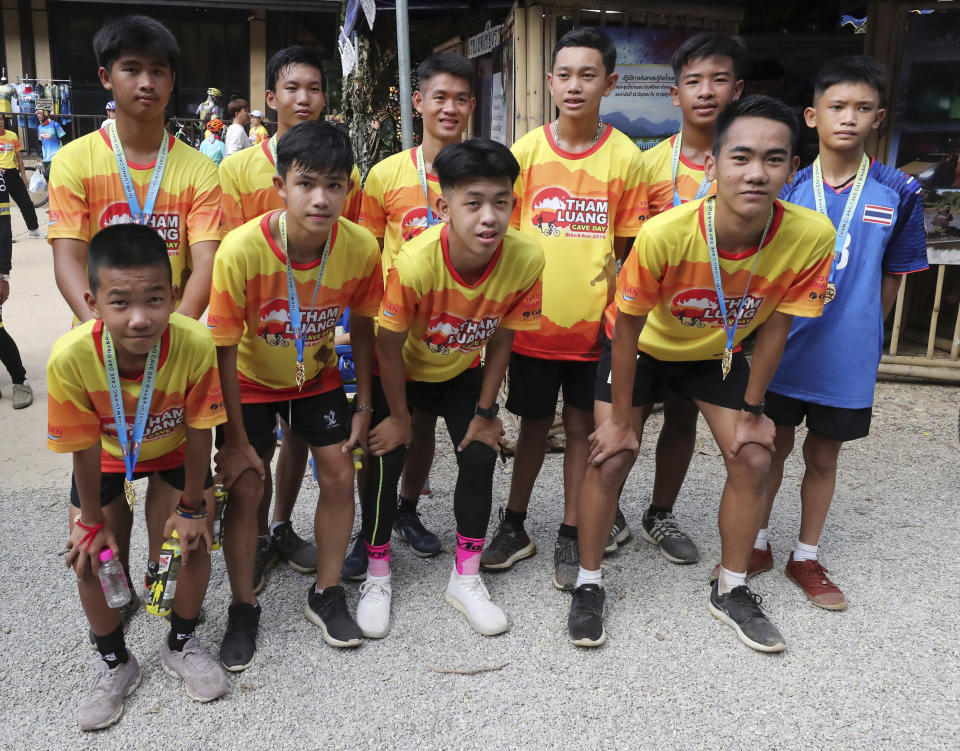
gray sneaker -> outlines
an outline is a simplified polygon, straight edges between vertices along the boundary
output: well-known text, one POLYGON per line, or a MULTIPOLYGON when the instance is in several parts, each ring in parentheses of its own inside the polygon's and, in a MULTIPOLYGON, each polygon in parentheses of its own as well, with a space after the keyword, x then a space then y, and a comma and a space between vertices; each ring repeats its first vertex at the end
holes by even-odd
POLYGON ((299 537, 293 528, 291 522, 282 522, 270 531, 270 543, 273 551, 280 560, 286 560, 291 569, 304 574, 312 574, 316 572, 318 551, 316 545, 310 543, 299 537))
POLYGON ((615 520, 606 546, 604 550, 604 554, 614 553, 618 548, 632 537, 632 532, 618 504, 615 520))
POLYGON ((133 653, 128 650, 128 661, 111 670, 103 660, 98 657, 95 662, 93 678, 84 697, 77 708, 75 717, 80 729, 86 731, 104 728, 117 722, 123 713, 123 700, 137 689, 142 679, 142 671, 133 653))
POLYGON ((490 543, 482 552, 480 563, 484 569, 499 571, 510 569, 519 560, 533 556, 536 551, 536 546, 522 527, 518 527, 506 520, 503 507, 499 511, 500 524, 490 543))
POLYGON ((678 526, 672 512, 660 516, 651 514, 649 508, 644 513, 642 520, 641 533, 643 538, 647 541, 658 546, 663 557, 672 563, 681 564, 689 564, 696 563, 699 559, 699 550, 695 544, 678 526))
POLYGON ((33 403, 33 394, 32 387, 27 383, 21 384, 14 384, 12 388, 12 403, 13 409, 22 409, 29 406, 33 403))
POLYGON ((780 652, 786 648, 785 641, 776 626, 766 617, 761 608, 762 598, 749 590, 746 585, 737 586, 728 594, 718 595, 718 580, 711 583, 711 592, 708 604, 708 609, 714 617, 733 628, 742 642, 753 649, 764 652, 780 652))
POLYGON ((228 681, 224 670, 207 652, 199 638, 194 635, 187 640, 181 652, 170 649, 166 639, 163 640, 161 652, 161 664, 165 672, 173 677, 182 679, 186 693, 192 699, 199 702, 208 702, 223 696, 228 688, 228 681))
POLYGON ((276 555, 272 548, 269 537, 266 538, 258 536, 255 554, 253 580, 254 594, 257 595, 261 593, 265 587, 267 582, 266 571, 276 563, 276 555))
POLYGON ((575 591, 579 572, 580 558, 578 539, 561 536, 558 536, 554 550, 554 560, 555 568, 553 583, 556 588, 563 591, 575 591))

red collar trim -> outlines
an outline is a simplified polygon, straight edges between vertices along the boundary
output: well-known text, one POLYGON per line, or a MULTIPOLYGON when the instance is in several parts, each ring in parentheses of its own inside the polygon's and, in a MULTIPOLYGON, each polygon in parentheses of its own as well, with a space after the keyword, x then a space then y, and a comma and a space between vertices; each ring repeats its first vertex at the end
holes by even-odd
POLYGON ((551 124, 547 122, 543 127, 546 140, 551 149, 559 156, 566 159, 575 160, 582 159, 590 156, 598 151, 608 139, 613 131, 613 127, 604 122, 605 130, 596 143, 591 148, 584 152, 574 154, 563 149, 559 145, 554 139, 552 131, 551 124))
POLYGON ((261 147, 269 162, 274 168, 276 167, 271 150, 269 146, 269 138, 261 142, 261 147))
POLYGON ((465 282, 455 268, 450 258, 449 250, 448 231, 449 225, 444 224, 441 231, 441 244, 444 262, 449 272, 456 282, 462 286, 468 288, 476 288, 486 280, 495 268, 501 254, 503 246, 502 240, 478 281, 472 285, 465 282))
MULTIPOLYGON (((767 234, 763 247, 769 246, 772 242, 782 221, 784 210, 783 206, 779 200, 774 200, 774 217, 769 231, 767 234)), ((718 255, 727 260, 739 260, 751 256, 757 252, 758 248, 754 246, 738 253, 730 253, 718 247, 718 255)), ((704 215, 704 203, 706 199, 702 199, 698 211, 700 233, 705 243, 706 237, 704 215)))
MULTIPOLYGON (((153 169, 156 164, 156 156, 153 161, 146 164, 136 163, 128 160, 127 162, 129 169, 142 170, 146 170, 153 169)), ((105 129, 102 128, 97 131, 101 136, 112 153, 113 149, 109 136, 105 129)), ((169 153, 173 149, 176 140, 173 136, 168 134, 168 159, 169 153)))
MULTIPOLYGON (((679 159, 682 164, 692 170, 703 172, 705 171, 705 165, 701 164, 696 164, 683 155, 682 148, 681 149, 679 159)), ((675 134, 670 140, 671 150, 677 138, 681 134, 675 134)))
MULTIPOLYGON (((286 256, 283 250, 277 243, 273 237, 270 228, 270 220, 273 215, 281 213, 279 209, 263 215, 261 219, 261 230, 269 246, 280 262, 286 265, 286 256)), ((308 270, 317 267, 321 262, 322 258, 318 258, 309 263, 291 262, 291 268, 298 270, 308 270)), ((337 233, 339 222, 336 222, 331 229, 331 255, 337 239, 337 233)))
MULTIPOLYGON (((413 165, 415 170, 418 171, 416 154, 416 150, 423 147, 418 145, 417 147, 411 148, 409 151, 413 165)), ((428 181, 439 182, 439 179, 434 172, 427 172, 426 176, 428 181)))
MULTIPOLYGON (((92 329, 92 335, 94 343, 101 365, 105 365, 103 353, 103 319, 97 319, 92 329)), ((170 345, 170 329, 169 322, 161 337, 161 346, 160 357, 158 363, 158 370, 163 366, 168 356, 170 345)), ((132 382, 141 382, 143 375, 142 373, 136 378, 127 378, 121 375, 121 380, 132 382)))

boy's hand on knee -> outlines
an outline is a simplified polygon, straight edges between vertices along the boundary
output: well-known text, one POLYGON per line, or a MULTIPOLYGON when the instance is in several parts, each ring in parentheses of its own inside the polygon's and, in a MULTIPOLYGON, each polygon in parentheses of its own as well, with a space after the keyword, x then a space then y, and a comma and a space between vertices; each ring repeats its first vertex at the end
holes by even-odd
POLYGON ((500 443, 505 433, 500 417, 489 419, 476 415, 470 422, 466 433, 457 450, 462 451, 474 441, 478 441, 488 446, 495 451, 500 450, 500 443))
POLYGON ((265 478, 265 473, 263 461, 249 442, 241 446, 225 444, 218 450, 214 457, 216 472, 215 481, 222 483, 225 489, 229 490, 237 479, 246 471, 253 470, 262 482, 265 478))
POLYGON ((180 542, 183 565, 187 565, 190 551, 198 550, 209 555, 212 543, 212 539, 206 519, 188 519, 173 512, 164 525, 164 536, 169 539, 176 530, 180 542))
POLYGON ((600 465, 607 459, 621 451, 629 451, 635 455, 639 452, 639 443, 636 433, 630 423, 622 424, 611 419, 607 419, 599 425, 595 431, 589 436, 590 446, 589 462, 595 465, 600 465))
POLYGON ((368 438, 370 426, 371 412, 367 410, 354 412, 351 422, 351 433, 347 440, 341 447, 342 453, 349 453, 358 445, 366 451, 368 444, 368 438))
MULTIPOLYGON (((85 529, 78 524, 74 524, 66 545, 69 551, 66 558, 67 567, 73 567, 79 580, 83 578, 89 573, 97 576, 99 569, 99 554, 102 549, 108 547, 113 551, 115 557, 119 557, 119 548, 112 530, 108 527, 104 521, 94 534, 90 535, 90 530, 85 529)), ((97 522, 92 525, 86 524, 87 528, 102 523, 97 522)))
POLYGON ((749 443, 756 443, 769 450, 771 454, 775 453, 775 443, 776 427, 772 420, 765 415, 754 415, 745 411, 741 410, 738 415, 735 427, 734 439, 729 449, 729 456, 734 459, 742 447, 749 443))
POLYGON ((368 443, 370 453, 376 456, 382 456, 396 449, 401 445, 408 447, 412 439, 412 426, 409 414, 404 418, 398 418, 391 415, 374 427, 369 433, 368 443))

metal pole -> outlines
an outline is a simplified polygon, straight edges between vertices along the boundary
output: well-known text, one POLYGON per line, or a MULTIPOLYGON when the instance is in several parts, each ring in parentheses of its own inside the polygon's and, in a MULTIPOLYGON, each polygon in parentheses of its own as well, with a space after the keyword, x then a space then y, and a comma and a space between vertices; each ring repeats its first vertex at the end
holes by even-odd
POLYGON ((412 148, 414 143, 410 59, 408 9, 407 0, 396 0, 396 17, 399 81, 399 93, 401 113, 401 129, 402 145, 404 150, 412 148))

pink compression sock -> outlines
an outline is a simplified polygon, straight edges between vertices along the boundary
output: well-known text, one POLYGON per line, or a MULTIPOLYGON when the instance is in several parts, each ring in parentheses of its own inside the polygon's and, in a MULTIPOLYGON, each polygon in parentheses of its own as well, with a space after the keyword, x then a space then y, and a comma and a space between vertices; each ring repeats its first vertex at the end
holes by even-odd
POLYGON ((368 574, 379 577, 390 576, 391 572, 390 561, 390 541, 380 546, 373 546, 366 542, 366 548, 368 559, 368 574))
POLYGON ((479 573, 480 557, 484 543, 484 538, 469 538, 457 533, 456 565, 457 573, 461 575, 475 575, 479 573))

